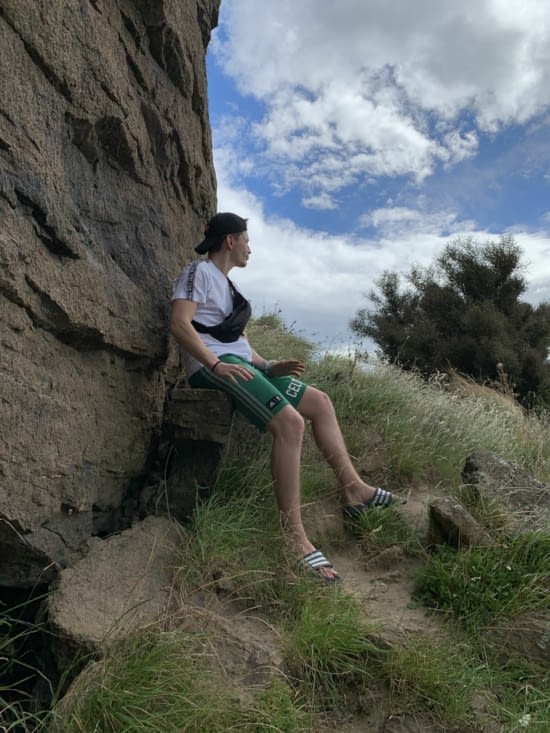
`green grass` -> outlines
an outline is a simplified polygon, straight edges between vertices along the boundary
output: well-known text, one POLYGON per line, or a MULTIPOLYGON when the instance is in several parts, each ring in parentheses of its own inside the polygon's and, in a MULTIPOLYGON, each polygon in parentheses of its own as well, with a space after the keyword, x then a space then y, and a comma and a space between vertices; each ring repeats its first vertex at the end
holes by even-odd
POLYGON ((353 372, 339 357, 327 357, 311 369, 312 383, 323 388, 331 394, 344 428, 352 454, 360 460, 368 446, 363 445, 366 428, 376 431, 383 439, 386 464, 379 477, 397 487, 428 482, 433 485, 456 485, 466 456, 476 450, 490 450, 520 464, 542 481, 550 481, 550 430, 547 419, 523 412, 517 405, 488 389, 471 395, 450 391, 435 384, 427 383, 414 373, 401 371, 394 367, 379 365, 366 372, 354 366, 353 372))
POLYGON ((192 522, 184 531, 179 556, 179 570, 176 581, 189 591, 200 589, 206 590, 218 587, 222 578, 224 587, 241 600, 248 599, 251 605, 261 603, 267 606, 276 599, 278 584, 283 581, 278 575, 279 568, 286 563, 280 538, 279 520, 271 485, 265 454, 245 467, 232 467, 221 474, 210 499, 197 507, 192 522))
POLYGON ((206 634, 192 634, 176 630, 169 632, 153 630, 113 647, 101 661, 93 663, 79 679, 60 708, 57 720, 52 726, 52 733, 174 733, 181 730, 190 733, 217 733, 278 731, 292 733, 303 730, 304 713, 294 704, 291 690, 281 681, 274 680, 248 705, 239 699, 238 689, 218 663, 206 634))
POLYGON ((376 668, 380 666, 380 658, 385 653, 375 640, 375 624, 369 624, 365 619, 356 601, 342 592, 337 586, 330 588, 330 592, 313 581, 296 587, 287 600, 284 626, 285 632, 282 640, 285 668, 291 678, 299 682, 303 694, 313 708, 328 708, 336 706, 349 688, 366 686, 374 677, 376 668))
POLYGON ((316 345, 302 336, 291 326, 287 327, 278 313, 268 313, 251 321, 247 328, 247 336, 257 352, 268 359, 296 358, 306 363, 310 361, 316 349, 316 345))
POLYGON ((416 593, 431 607, 451 613, 458 622, 473 633, 479 633, 497 621, 511 618, 525 611, 548 608, 550 593, 550 533, 537 532, 519 535, 506 541, 486 547, 464 549, 459 552, 444 546, 438 549, 419 572, 416 581, 416 593))
POLYGON ((430 640, 422 639, 408 641, 389 656, 384 670, 389 680, 394 707, 404 713, 412 714, 420 709, 431 715, 434 721, 444 721, 450 726, 460 726, 466 730, 483 730, 482 726, 478 726, 481 718, 480 711, 475 711, 473 705, 477 697, 482 696, 488 706, 493 697, 489 671, 475 656, 468 644, 452 638, 430 640))
POLYGON ((505 733, 522 730, 545 731, 550 692, 548 673, 524 660, 500 657, 490 638, 494 623, 548 604, 549 534, 541 532, 510 539, 501 531, 504 521, 497 507, 479 499, 461 484, 460 474, 466 455, 476 450, 491 450, 523 466, 540 480, 550 481, 550 431, 546 414, 528 414, 497 392, 485 389, 451 390, 438 379, 429 384, 413 374, 381 365, 366 372, 359 359, 328 356, 313 361, 314 347, 284 325, 277 314, 269 314, 251 324, 248 332, 257 350, 268 358, 296 356, 308 362, 306 380, 331 394, 352 456, 369 481, 395 489, 427 487, 434 493, 450 492, 472 506, 495 536, 495 546, 456 551, 444 547, 430 555, 416 527, 397 510, 367 512, 352 533, 343 534, 334 516, 338 514, 336 482, 308 436, 303 455, 303 501, 308 510, 322 500, 328 508, 328 521, 316 526, 311 539, 326 551, 347 549, 365 561, 392 546, 414 556, 422 566, 416 584, 417 597, 447 620, 441 635, 419 635, 388 644, 376 619, 367 618, 359 601, 339 587, 321 585, 300 573, 283 547, 269 469, 268 437, 261 439, 257 453, 244 465, 226 467, 213 488, 211 498, 198 507, 192 523, 183 530, 174 591, 186 600, 207 593, 263 620, 278 641, 283 664, 266 686, 242 698, 223 671, 206 634, 188 632, 177 626, 170 631, 155 628, 111 649, 79 682, 60 707, 56 733, 127 733, 199 731, 316 733, 348 714, 364 711, 364 699, 372 694, 383 714, 409 715, 445 730, 467 733, 494 728, 505 733), (369 471, 373 435, 379 452, 374 470, 369 471))
POLYGON ((314 724, 313 716, 300 702, 290 686, 278 678, 273 678, 268 684, 265 689, 256 696, 255 704, 246 717, 246 724, 242 729, 253 733, 307 733, 311 731, 314 724))
POLYGON ((503 669, 497 670, 498 682, 495 688, 495 697, 492 707, 492 711, 494 718, 501 720, 507 733, 519 733, 526 730, 541 733, 546 733, 548 726, 550 703, 550 674, 531 669, 527 666, 514 660, 503 669))
POLYGON ((363 512, 359 517, 346 521, 346 525, 350 531, 356 538, 363 553, 367 557, 377 554, 387 549, 397 547, 404 553, 411 556, 424 555, 420 530, 409 522, 404 522, 402 515, 397 508, 391 507, 387 508, 373 508, 367 512, 363 512))

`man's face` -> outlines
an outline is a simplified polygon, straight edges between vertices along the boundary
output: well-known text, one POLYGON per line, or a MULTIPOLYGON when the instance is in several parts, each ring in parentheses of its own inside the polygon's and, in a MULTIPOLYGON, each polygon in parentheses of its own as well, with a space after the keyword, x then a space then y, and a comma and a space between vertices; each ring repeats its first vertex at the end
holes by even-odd
POLYGON ((248 232, 246 231, 238 234, 229 235, 233 243, 232 254, 234 265, 238 267, 246 267, 251 251, 249 245, 249 239, 248 232))

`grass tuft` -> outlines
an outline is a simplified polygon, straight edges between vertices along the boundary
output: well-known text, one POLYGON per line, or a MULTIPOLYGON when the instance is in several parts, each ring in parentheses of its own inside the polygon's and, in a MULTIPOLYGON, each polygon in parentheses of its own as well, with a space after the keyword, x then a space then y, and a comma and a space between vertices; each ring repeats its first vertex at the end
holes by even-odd
POLYGON ((385 365, 371 367, 369 371, 357 369, 342 379, 347 367, 341 357, 330 356, 312 367, 313 382, 330 393, 335 403, 352 453, 361 462, 369 447, 364 441, 365 430, 369 427, 382 437, 384 449, 384 465, 372 480, 387 481, 391 487, 418 485, 424 482, 430 485, 455 486, 467 455, 478 450, 494 451, 508 460, 519 463, 541 481, 550 481, 550 424, 547 418, 524 412, 510 400, 488 389, 479 394, 454 392, 423 380, 418 375, 385 365))
POLYGON ((328 707, 337 705, 346 688, 366 685, 373 677, 375 668, 384 652, 374 640, 375 626, 367 624, 355 600, 342 593, 338 587, 331 587, 329 592, 312 581, 295 588, 288 602, 283 649, 286 669, 291 678, 298 680, 313 707, 328 707))
POLYGON ((223 576, 225 587, 232 587, 232 594, 242 599, 247 598, 268 603, 274 594, 275 572, 284 562, 281 545, 278 515, 271 489, 271 481, 264 457, 242 468, 233 467, 221 473, 210 499, 196 507, 191 525, 186 528, 183 541, 180 547, 178 581, 189 592, 199 589, 215 588, 223 576))
POLYGON ((404 520, 398 509, 391 507, 385 508, 373 508, 364 512, 356 518, 346 521, 346 525, 349 530, 356 538, 363 553, 367 556, 375 555, 387 549, 398 546, 402 552, 411 556, 424 554, 420 534, 420 530, 404 520))
POLYGON ((542 532, 536 532, 516 536, 506 542, 482 548, 469 548, 458 552, 447 547, 440 547, 417 574, 415 591, 430 607, 449 612, 469 631, 479 634, 496 621, 513 617, 523 611, 547 607, 550 588, 550 534, 542 532))
POLYGON ((188 733, 218 733, 278 731, 282 733, 298 733, 304 730, 304 712, 295 704, 291 690, 281 680, 274 680, 249 703, 241 698, 238 688, 219 665, 217 657, 212 653, 207 635, 186 633, 179 630, 168 632, 150 630, 113 646, 101 661, 92 663, 69 692, 60 707, 50 733, 173 733, 184 730, 188 733))
POLYGON ((248 733, 311 733, 314 722, 311 714, 299 701, 295 692, 279 678, 273 678, 267 686, 256 697, 255 706, 246 717, 248 721, 242 730, 248 733))
POLYGON ((475 724, 480 716, 473 708, 473 700, 483 697, 487 706, 492 698, 489 672, 486 666, 480 663, 467 643, 447 639, 443 640, 423 638, 409 641, 394 650, 393 654, 388 656, 385 668, 394 704, 401 712, 413 713, 419 709, 430 713, 448 729, 453 729, 457 726, 467 730, 484 730, 475 724))
POLYGON ((247 328, 247 336, 258 352, 267 359, 273 359, 296 358, 305 363, 309 363, 316 349, 316 345, 304 337, 292 326, 287 326, 284 322, 279 313, 271 312, 251 321, 247 328))

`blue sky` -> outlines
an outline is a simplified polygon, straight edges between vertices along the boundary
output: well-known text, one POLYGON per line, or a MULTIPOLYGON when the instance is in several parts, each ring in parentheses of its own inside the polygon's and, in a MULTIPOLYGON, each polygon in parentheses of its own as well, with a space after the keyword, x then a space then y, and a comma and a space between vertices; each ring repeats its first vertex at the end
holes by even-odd
POLYGON ((263 2, 256 0, 222 0, 219 24, 212 36, 207 57, 210 113, 218 188, 218 210, 232 210, 248 218, 252 253, 247 269, 233 275, 253 303, 256 316, 278 308, 287 322, 328 349, 353 345, 347 325, 358 309, 368 304, 364 296, 384 270, 407 272, 413 264, 428 265, 455 236, 471 236, 482 242, 510 232, 524 250, 528 288, 524 298, 534 303, 550 298, 550 73, 550 5, 543 0, 464 0, 460 5, 440 0, 311 0, 263 2))

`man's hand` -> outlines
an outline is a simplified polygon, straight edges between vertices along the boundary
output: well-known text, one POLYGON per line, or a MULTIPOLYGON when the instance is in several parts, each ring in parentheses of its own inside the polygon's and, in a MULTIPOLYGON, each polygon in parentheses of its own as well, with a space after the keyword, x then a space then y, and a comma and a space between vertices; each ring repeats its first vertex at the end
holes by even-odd
POLYGON ((250 380, 254 378, 254 373, 246 367, 237 364, 227 363, 220 361, 215 366, 214 373, 218 376, 227 379, 236 383, 238 379, 246 381, 250 380))
POLYGON ((294 376, 298 377, 302 375, 305 369, 305 365, 297 359, 285 359, 283 360, 279 360, 269 366, 268 375, 273 377, 286 376, 294 376))

